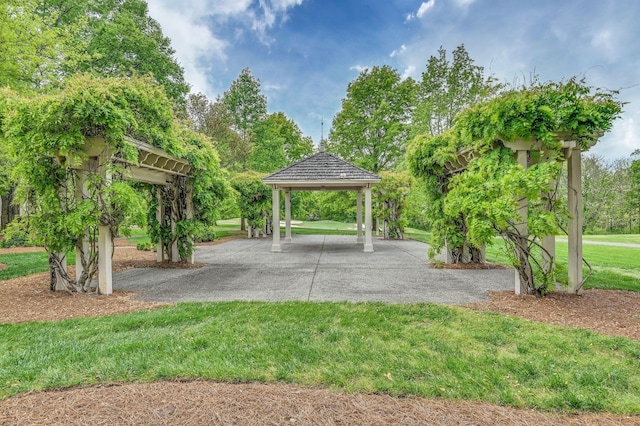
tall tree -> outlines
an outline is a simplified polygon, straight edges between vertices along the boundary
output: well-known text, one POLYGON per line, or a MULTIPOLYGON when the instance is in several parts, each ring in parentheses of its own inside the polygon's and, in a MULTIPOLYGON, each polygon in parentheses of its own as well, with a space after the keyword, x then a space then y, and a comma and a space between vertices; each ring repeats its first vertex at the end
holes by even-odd
POLYGON ((342 109, 333 120, 327 150, 335 152, 344 158, 374 172, 393 168, 403 158, 408 134, 407 124, 409 120, 414 97, 415 82, 411 79, 403 80, 397 71, 388 66, 384 66, 362 71, 356 80, 348 85, 346 97, 342 101, 342 109))
POLYGON ((295 122, 287 118, 283 112, 272 113, 265 119, 254 125, 254 139, 253 148, 249 160, 250 168, 259 172, 267 173, 275 171, 305 157, 313 152, 313 144, 311 139, 303 136, 301 131, 295 122))
POLYGON ((632 154, 632 158, 634 158, 629 169, 630 180, 631 188, 629 192, 629 198, 632 209, 636 211, 638 223, 638 233, 640 233, 640 149, 636 149, 632 154))
POLYGON ((142 0, 30 0, 35 2, 38 15, 43 19, 48 19, 55 28, 68 28, 81 27, 66 41, 73 51, 66 60, 61 62, 61 72, 67 75, 80 71, 94 73, 104 76, 113 76, 152 75, 153 80, 162 86, 169 97, 180 110, 184 108, 189 87, 184 78, 184 71, 174 56, 175 52, 168 38, 163 35, 160 24, 149 16, 147 3, 142 0))
POLYGON ((251 132, 256 124, 265 118, 267 114, 267 99, 261 92, 260 81, 252 75, 249 68, 244 68, 228 90, 224 92, 221 103, 225 104, 233 119, 235 128, 240 135, 243 141, 251 140, 251 132))
POLYGON ((495 93, 499 87, 491 77, 484 78, 484 68, 474 64, 463 45, 459 45, 452 53, 453 59, 451 63, 447 58, 446 50, 440 46, 437 56, 431 56, 417 88, 416 95, 417 99, 416 107, 412 118, 411 137, 424 133, 431 135, 441 134, 452 126, 456 116, 466 107, 495 93))
POLYGON ((213 139, 220 158, 220 166, 228 170, 237 172, 247 170, 247 164, 251 149, 251 140, 243 140, 235 130, 234 121, 226 105, 225 105, 219 97, 215 102, 210 102, 205 95, 200 93, 190 95, 187 104, 187 111, 192 123, 193 129, 206 135, 213 139))

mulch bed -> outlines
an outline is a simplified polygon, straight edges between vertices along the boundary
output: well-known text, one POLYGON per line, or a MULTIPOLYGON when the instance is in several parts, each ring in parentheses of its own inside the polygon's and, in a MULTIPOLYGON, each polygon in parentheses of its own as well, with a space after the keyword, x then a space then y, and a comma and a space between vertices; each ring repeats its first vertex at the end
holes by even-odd
MULTIPOLYGON (((0 425, 42 425, 57 424, 80 425, 170 425, 231 424, 244 425, 287 424, 342 425, 359 424, 394 425, 398 424, 411 425, 436 424, 441 425, 640 425, 640 416, 616 416, 608 414, 553 414, 475 402, 436 400, 414 397, 402 398, 373 394, 348 394, 327 389, 306 387, 286 384, 222 383, 207 381, 164 381, 152 383, 104 385, 21 394, 0 401, 0 425)), ((552 292, 547 297, 517 296, 512 292, 490 293, 491 301, 466 305, 470 309, 495 311, 532 320, 589 329, 606 334, 640 340, 640 293, 619 291, 587 290, 580 296, 552 292)), ((107 297, 85 294, 52 293, 48 289, 48 272, 0 282, 0 323, 15 323, 29 321, 47 321, 78 317, 108 315, 155 308, 164 304, 130 300, 137 293, 118 291, 107 297)), ((114 270, 136 267, 199 267, 155 263, 155 252, 139 251, 118 240, 114 256, 114 270)))
POLYGON ((446 425, 640 425, 640 417, 599 414, 553 414, 473 402, 434 400, 412 397, 402 398, 373 394, 351 394, 323 389, 284 384, 237 384, 202 381, 174 382, 165 381, 145 384, 132 384, 109 386, 100 386, 24 394, 0 402, 0 423, 6 425, 49 425, 53 424, 80 425, 204 425, 212 424, 235 425, 446 425))

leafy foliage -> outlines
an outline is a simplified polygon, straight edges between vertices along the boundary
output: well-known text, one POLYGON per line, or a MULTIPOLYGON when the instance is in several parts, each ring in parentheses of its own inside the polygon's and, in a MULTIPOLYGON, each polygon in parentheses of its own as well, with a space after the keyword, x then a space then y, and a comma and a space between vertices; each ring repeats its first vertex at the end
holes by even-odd
POLYGON ((556 161, 563 161, 562 140, 575 140, 584 151, 609 129, 621 110, 622 104, 614 99, 615 93, 594 91, 582 81, 574 78, 566 82, 541 84, 536 82, 531 87, 508 91, 493 99, 471 106, 458 116, 453 127, 441 135, 431 136, 426 134, 415 138, 408 152, 408 163, 413 173, 426 179, 431 205, 429 214, 433 232, 432 241, 434 250, 439 250, 446 244, 460 255, 470 248, 491 244, 495 235, 501 235, 511 243, 514 265, 527 280, 530 292, 544 293, 553 273, 551 270, 542 270, 542 281, 534 285, 532 263, 541 264, 535 257, 534 249, 542 237, 557 231, 559 217, 567 217, 568 213, 556 200, 552 183, 557 181, 561 167, 556 161), (524 168, 518 164, 508 144, 519 141, 532 141, 529 163, 532 167, 524 168), (522 232, 519 199, 528 198, 527 233, 522 232))
POLYGON ((270 214, 272 189, 262 182, 263 175, 253 172, 247 172, 236 175, 232 180, 231 185, 238 193, 238 203, 243 217, 247 220, 249 235, 258 236, 261 231, 268 227, 268 222, 270 214))
POLYGON ((249 164, 251 169, 261 173, 268 173, 276 171, 311 154, 313 150, 313 144, 310 138, 305 138, 295 122, 287 118, 281 111, 268 116, 254 125, 254 139, 253 148, 249 158, 249 164))
POLYGON ((431 56, 416 90, 416 107, 413 113, 411 128, 411 137, 424 133, 432 135, 440 134, 452 127, 456 116, 465 108, 481 100, 489 97, 497 91, 500 86, 495 84, 492 78, 484 78, 484 67, 476 66, 463 45, 459 45, 452 53, 453 61, 449 62, 446 56, 446 50, 441 47, 438 51, 438 56, 431 56))
POLYGON ((334 118, 326 151, 335 152, 345 159, 375 173, 393 168, 404 156, 408 132, 407 125, 413 103, 415 82, 411 79, 402 80, 397 71, 388 66, 383 66, 363 71, 356 80, 349 84, 346 96, 342 101, 342 109, 334 118))
POLYGON ((266 117, 267 111, 267 100, 260 90, 260 81, 252 75, 249 68, 244 68, 228 90, 224 92, 221 101, 225 104, 233 119, 235 130, 240 134, 242 139, 245 141, 251 138, 251 131, 255 125, 266 117))
POLYGON ((410 192, 414 179, 406 170, 402 172, 380 172, 381 181, 373 187, 373 191, 375 206, 374 215, 383 221, 384 225, 384 239, 395 238, 404 239, 404 229, 407 225, 407 219, 405 213, 407 205, 407 198, 410 192))

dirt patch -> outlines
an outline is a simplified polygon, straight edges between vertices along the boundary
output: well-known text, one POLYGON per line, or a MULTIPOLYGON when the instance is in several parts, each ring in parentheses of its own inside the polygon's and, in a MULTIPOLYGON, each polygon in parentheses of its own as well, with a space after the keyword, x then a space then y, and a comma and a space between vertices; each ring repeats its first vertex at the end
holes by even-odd
POLYGON ((7 265, 2 263, 0 263, 0 271, 6 269, 7 267, 7 265))
MULTIPOLYGON (((0 425, 93 424, 141 425, 198 424, 234 424, 243 425, 288 424, 340 425, 345 424, 410 425, 427 424, 450 425, 528 425, 640 425, 640 416, 617 416, 606 414, 561 415, 506 407, 484 403, 437 400, 413 397, 395 398, 386 395, 350 394, 323 389, 281 384, 237 384, 202 381, 108 385, 22 394, 0 401, 0 425)), ((491 301, 466 305, 470 309, 495 311, 532 320, 588 329, 607 334, 640 340, 640 294, 621 291, 590 290, 579 296, 553 292, 546 297, 517 296, 511 292, 490 293, 491 301)), ((48 272, 0 282, 0 324, 39 320, 43 321, 86 316, 100 316, 155 308, 163 304, 131 300, 134 292, 116 291, 109 297, 83 294, 52 293, 48 289, 48 272)), ((157 267, 154 252, 139 251, 119 241, 114 256, 114 271, 135 267, 157 267)), ((182 267, 186 265, 161 264, 160 267, 182 267)), ((234 236, 212 244, 238 238, 234 236)))

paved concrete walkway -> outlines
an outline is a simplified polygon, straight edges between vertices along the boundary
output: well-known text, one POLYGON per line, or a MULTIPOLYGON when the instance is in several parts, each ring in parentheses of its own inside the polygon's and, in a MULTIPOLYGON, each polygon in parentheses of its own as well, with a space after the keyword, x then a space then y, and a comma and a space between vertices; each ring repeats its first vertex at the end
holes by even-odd
POLYGON ((140 300, 176 302, 185 301, 230 301, 234 300, 257 301, 382 301, 395 303, 426 302, 457 304, 487 300, 487 291, 514 290, 514 270, 459 270, 430 268, 427 256, 428 245, 412 240, 401 241, 374 239, 374 253, 362 253, 362 244, 355 244, 355 236, 294 235, 292 244, 283 244, 283 253, 270 253, 271 239, 240 239, 213 246, 199 246, 196 251, 196 261, 208 264, 198 269, 134 269, 114 274, 114 288, 141 291, 140 300))

